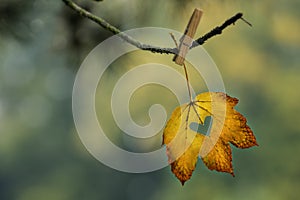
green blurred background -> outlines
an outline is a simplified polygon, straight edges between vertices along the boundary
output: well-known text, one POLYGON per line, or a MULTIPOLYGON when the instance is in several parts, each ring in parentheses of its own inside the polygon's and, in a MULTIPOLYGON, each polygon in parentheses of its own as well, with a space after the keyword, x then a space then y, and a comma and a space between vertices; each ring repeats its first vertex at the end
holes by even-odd
MULTIPOLYGON (((76 73, 82 61, 93 48, 112 34, 88 20, 80 17, 59 1, 33 0, 2 0, 0 4, 0 141, 0 199, 32 200, 37 199, 61 200, 78 199, 171 199, 299 199, 300 177, 300 149, 299 102, 300 66, 300 22, 300 0, 276 1, 198 0, 167 0, 147 1, 133 0, 127 1, 119 0, 96 3, 89 1, 77 1, 86 8, 103 17, 122 30, 147 26, 162 27, 183 31, 195 6, 205 11, 196 36, 200 36, 239 11, 253 24, 253 29, 240 21, 225 31, 222 35, 208 41, 204 46, 216 63, 223 77, 227 92, 241 101, 236 108, 246 116, 260 146, 242 150, 233 147, 233 163, 236 177, 209 170, 199 162, 191 180, 183 187, 167 167, 161 170, 145 174, 127 174, 109 168, 99 162, 90 155, 81 143, 74 126, 72 115, 72 87, 76 73)), ((167 101, 159 95, 152 95, 155 89, 145 87, 136 92, 137 99, 131 106, 134 120, 142 119, 141 123, 147 123, 147 113, 150 103, 160 102, 167 107, 168 116, 177 103, 173 98, 167 101)), ((112 81, 136 62, 142 60, 162 59, 171 60, 172 56, 156 55, 142 51, 140 55, 134 55, 126 61, 128 66, 123 68, 115 63, 107 72, 105 84, 111 89, 112 81)), ((104 118, 107 128, 119 132, 114 126, 110 114, 101 111, 101 106, 110 95, 108 91, 106 96, 99 98, 98 113, 99 119, 104 118)), ((161 142, 160 136, 154 146, 161 142)), ((166 95, 173 96, 166 91, 166 95)))

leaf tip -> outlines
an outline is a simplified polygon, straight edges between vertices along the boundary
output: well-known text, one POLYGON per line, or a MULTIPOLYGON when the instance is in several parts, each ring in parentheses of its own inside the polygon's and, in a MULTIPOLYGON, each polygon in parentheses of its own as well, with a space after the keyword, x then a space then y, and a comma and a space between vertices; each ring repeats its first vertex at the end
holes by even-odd
POLYGON ((184 186, 185 182, 185 180, 180 180, 182 186, 184 186))
POLYGON ((233 176, 231 177, 235 177, 235 175, 233 171, 229 173, 233 176))

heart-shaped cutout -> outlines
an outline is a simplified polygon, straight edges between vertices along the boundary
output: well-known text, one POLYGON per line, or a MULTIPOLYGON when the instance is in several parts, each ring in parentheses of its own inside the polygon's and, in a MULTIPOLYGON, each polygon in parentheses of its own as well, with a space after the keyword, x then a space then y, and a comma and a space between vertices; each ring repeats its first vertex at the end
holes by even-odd
POLYGON ((213 120, 214 119, 210 116, 209 116, 205 118, 204 123, 203 125, 195 122, 190 123, 189 127, 194 131, 200 134, 201 134, 209 136, 210 131, 213 120))

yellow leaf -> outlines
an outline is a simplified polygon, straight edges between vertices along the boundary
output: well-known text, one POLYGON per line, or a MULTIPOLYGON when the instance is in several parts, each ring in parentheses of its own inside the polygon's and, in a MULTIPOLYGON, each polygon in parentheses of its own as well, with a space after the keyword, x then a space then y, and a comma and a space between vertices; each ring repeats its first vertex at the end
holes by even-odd
POLYGON ((232 156, 230 143, 239 148, 248 148, 257 145, 255 137, 251 129, 247 124, 246 118, 234 109, 234 106, 238 103, 238 99, 229 96, 223 93, 217 92, 207 92, 198 95, 193 102, 179 106, 173 112, 164 130, 163 137, 163 144, 166 144, 167 148, 167 155, 172 171, 182 184, 191 177, 196 165, 198 157, 199 155, 201 157, 205 165, 211 170, 215 170, 232 174, 234 176, 232 164, 232 156), (207 116, 211 116, 213 120, 210 130, 209 135, 205 135, 198 133, 190 127, 191 123, 203 124, 207 116))
POLYGON ((220 140, 218 140, 214 147, 206 156, 202 157, 202 160, 205 164, 210 170, 216 170, 222 172, 226 172, 231 174, 234 176, 233 170, 232 163, 231 147, 230 147, 229 143, 224 143, 224 141, 220 140))

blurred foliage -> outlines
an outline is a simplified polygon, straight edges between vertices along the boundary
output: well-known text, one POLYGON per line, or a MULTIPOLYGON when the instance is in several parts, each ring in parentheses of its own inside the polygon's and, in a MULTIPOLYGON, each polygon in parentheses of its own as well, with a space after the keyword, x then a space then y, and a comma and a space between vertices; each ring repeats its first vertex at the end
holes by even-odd
MULTIPOLYGON (((20 200, 47 199, 173 199, 298 199, 300 183, 300 157, 296 155, 300 150, 299 104, 300 94, 298 87, 300 83, 299 70, 300 35, 299 12, 300 0, 278 1, 230 1, 160 0, 154 1, 123 0, 96 2, 82 0, 77 2, 123 30, 139 27, 150 26, 163 27, 183 31, 193 9, 198 6, 204 10, 197 37, 209 30, 237 12, 242 11, 246 17, 254 26, 250 28, 241 22, 225 31, 222 35, 210 40, 204 46, 213 58, 222 74, 227 91, 230 95, 240 99, 238 110, 245 114, 258 140, 260 147, 239 151, 233 150, 234 166, 236 177, 209 171, 200 164, 192 179, 182 188, 168 168, 145 174, 128 174, 116 171, 101 164, 87 152, 77 136, 72 117, 71 100, 72 87, 76 73, 85 56, 98 44, 112 34, 91 22, 76 15, 60 1, 30 0, 2 0, 0 6, 0 132, 1 136, 0 145, 0 199, 16 199, 20 200)), ((160 95, 145 102, 153 88, 142 88, 135 94, 138 98, 132 107, 135 119, 143 118, 146 124, 149 105, 158 102, 166 106, 169 115, 178 102, 162 100, 160 95)), ((104 78, 108 88, 121 73, 129 69, 131 64, 128 60, 129 64, 123 68, 119 65, 113 65, 104 78)), ((146 53, 142 59, 150 59, 163 56, 146 53)), ((101 109, 99 97, 98 114, 100 118, 106 114, 101 109)), ((108 113, 107 125, 114 124, 108 113)), ((103 101, 109 97, 109 90, 103 101)), ((172 98, 172 94, 167 93, 168 98, 172 98)), ((132 60, 141 59, 133 56, 132 60)), ((164 56, 165 60, 172 57, 164 56)))

